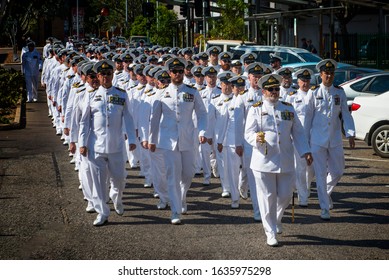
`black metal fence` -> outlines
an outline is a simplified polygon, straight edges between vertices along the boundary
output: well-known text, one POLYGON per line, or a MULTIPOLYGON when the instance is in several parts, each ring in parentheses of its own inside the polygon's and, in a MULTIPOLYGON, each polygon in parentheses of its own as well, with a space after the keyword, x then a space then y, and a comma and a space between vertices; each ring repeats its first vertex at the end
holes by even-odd
MULTIPOLYGON (((351 34, 345 35, 335 34, 334 39, 334 52, 333 57, 338 61, 355 65, 361 67, 377 68, 378 69, 389 70, 389 34, 351 34)), ((326 35, 324 39, 325 47, 326 51, 331 49, 330 44, 329 35, 326 35)))

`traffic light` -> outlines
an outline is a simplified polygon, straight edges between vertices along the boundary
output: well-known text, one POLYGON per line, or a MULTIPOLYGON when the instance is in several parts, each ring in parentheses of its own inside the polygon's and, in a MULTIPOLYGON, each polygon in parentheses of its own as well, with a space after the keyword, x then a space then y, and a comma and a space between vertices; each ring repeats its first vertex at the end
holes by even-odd
POLYGON ((187 17, 188 13, 188 4, 186 3, 182 3, 184 4, 180 5, 180 15, 184 16, 182 17, 187 17))
POLYGON ((203 15, 203 0, 195 0, 195 13, 196 17, 202 17, 203 15))
POLYGON ((198 33, 200 33, 203 29, 203 21, 198 21, 197 24, 198 33))
POLYGON ((210 0, 203 0, 204 2, 204 16, 209 17, 211 16, 211 9, 210 0))
POLYGON ((155 9, 154 7, 154 3, 146 2, 144 3, 142 3, 142 13, 144 17, 148 17, 149 18, 154 17, 154 13, 155 9))

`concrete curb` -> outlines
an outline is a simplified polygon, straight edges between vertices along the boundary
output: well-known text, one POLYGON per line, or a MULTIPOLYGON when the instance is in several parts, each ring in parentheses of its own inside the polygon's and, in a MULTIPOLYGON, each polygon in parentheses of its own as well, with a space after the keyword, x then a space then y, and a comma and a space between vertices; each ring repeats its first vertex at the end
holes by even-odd
POLYGON ((12 123, 8 124, 0 124, 0 131, 4 130, 19 129, 25 128, 25 123, 23 126, 22 121, 22 117, 23 107, 25 112, 25 105, 23 106, 22 107, 23 103, 22 97, 18 102, 15 115, 14 120, 12 123))

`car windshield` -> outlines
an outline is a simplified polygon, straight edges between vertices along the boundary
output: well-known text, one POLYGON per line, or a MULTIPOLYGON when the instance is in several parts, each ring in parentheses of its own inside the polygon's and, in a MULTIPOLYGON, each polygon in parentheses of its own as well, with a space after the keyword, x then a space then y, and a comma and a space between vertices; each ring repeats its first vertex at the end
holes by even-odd
POLYGON ((306 62, 319 62, 323 59, 318 56, 314 54, 310 53, 300 52, 302 53, 298 53, 298 55, 302 57, 306 62))

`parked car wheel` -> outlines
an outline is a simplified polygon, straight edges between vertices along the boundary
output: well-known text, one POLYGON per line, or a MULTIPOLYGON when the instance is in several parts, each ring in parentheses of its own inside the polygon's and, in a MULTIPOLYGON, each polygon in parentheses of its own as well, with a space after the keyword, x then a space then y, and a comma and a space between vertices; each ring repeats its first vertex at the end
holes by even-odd
POLYGON ((372 136, 372 146, 377 155, 384 158, 389 158, 389 125, 382 125, 375 130, 372 136))

